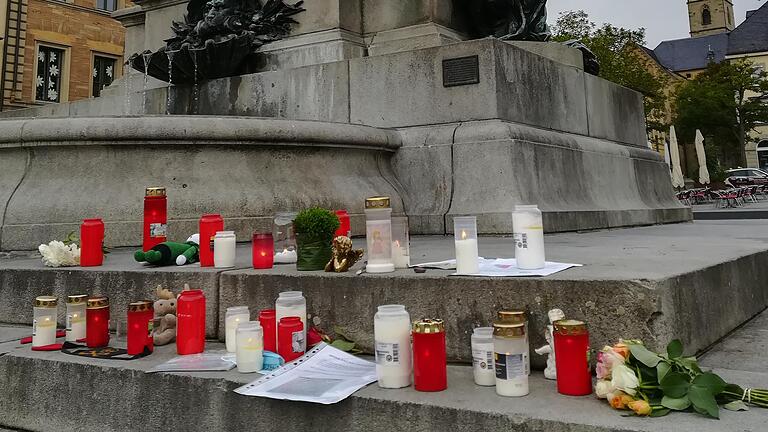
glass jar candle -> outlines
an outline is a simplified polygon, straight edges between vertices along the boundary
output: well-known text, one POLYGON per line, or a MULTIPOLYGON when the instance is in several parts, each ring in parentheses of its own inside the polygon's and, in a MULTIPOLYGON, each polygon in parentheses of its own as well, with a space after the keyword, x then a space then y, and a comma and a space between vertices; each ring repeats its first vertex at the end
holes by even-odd
POLYGON ((393 272, 395 268, 392 259, 391 210, 389 197, 372 197, 365 200, 366 228, 366 235, 368 260, 366 268, 366 272, 371 273, 386 273, 393 272))
MULTIPOLYGON (((528 323, 527 312, 520 310, 502 310, 497 313, 498 318, 498 322, 517 324, 524 324, 524 331, 526 344, 530 347, 529 338, 528 323)), ((530 376, 530 357, 529 354, 526 358, 526 374, 530 376)))
POLYGON ((415 390, 425 392, 437 392, 447 389, 447 361, 445 331, 443 320, 424 319, 413 323, 412 331, 413 345, 413 362, 414 386, 415 390))
POLYGON ((339 229, 335 232, 335 237, 344 236, 351 238, 351 220, 349 215, 346 210, 336 210, 335 212, 340 223, 339 229))
POLYGON ((471 345, 473 357, 473 373, 475 383, 480 386, 495 386, 496 381, 494 361, 494 346, 493 335, 494 329, 490 327, 475 328, 471 339, 471 345))
POLYGON ((409 231, 408 218, 404 216, 397 217, 392 217, 391 221, 392 227, 392 261, 396 269, 408 269, 410 265, 409 238, 409 231))
POLYGON ((556 357, 557 388, 559 393, 572 396, 584 396, 592 393, 592 383, 589 360, 589 334, 585 323, 577 320, 561 320, 554 323, 554 341, 556 357))
POLYGON ((200 242, 199 257, 201 267, 214 267, 214 254, 213 256, 215 234, 224 230, 224 220, 219 214, 209 214, 202 216, 199 222, 199 230, 200 242))
POLYGON ((272 233, 254 233, 252 241, 252 260, 254 269, 269 269, 273 267, 274 261, 274 243, 272 233))
POLYGON ((86 304, 88 296, 83 294, 84 295, 71 295, 67 297, 66 312, 66 342, 78 342, 86 339, 86 304))
POLYGON ((58 298, 51 296, 40 296, 35 299, 33 310, 32 337, 32 347, 41 347, 56 344, 57 315, 57 310, 58 298))
POLYGON ((215 234, 214 241, 214 268, 230 268, 235 267, 236 247, 236 237, 234 231, 220 231, 215 234))
POLYGON ((472 216, 467 217, 458 217, 454 218, 455 247, 457 266, 457 274, 462 275, 469 275, 479 273, 479 266, 478 257, 479 259, 476 217, 472 216))
POLYGON ((493 338, 494 342, 494 358, 496 389, 497 394, 508 397, 521 397, 529 394, 529 377, 525 367, 528 363, 529 349, 525 334, 525 324, 518 323, 496 322, 494 326, 493 338))
POLYGON ((110 307, 108 298, 103 296, 98 297, 92 297, 87 300, 86 313, 86 343, 88 348, 98 348, 108 346, 110 338, 109 332, 110 318, 110 307))
POLYGON ((403 305, 385 305, 379 306, 374 318, 375 361, 379 387, 386 388, 399 388, 408 387, 411 383, 412 368, 411 357, 411 325, 410 316, 403 305))
POLYGON ((253 321, 246 321, 238 324, 236 331, 236 362, 239 373, 250 373, 257 372, 263 369, 263 353, 264 349, 263 342, 263 330, 259 322, 253 321))
MULTIPOLYGON (((299 317, 303 325, 303 332, 302 343, 306 343, 307 319, 307 313, 306 300, 301 291, 288 291, 279 293, 276 303, 276 321, 278 325, 282 318, 287 317, 299 317)), ((306 347, 304 344, 301 351, 305 351, 306 347)), ((278 336, 278 345, 280 344, 279 335, 278 336)))
POLYGON ((544 233, 542 213, 536 205, 517 205, 512 215, 513 229, 513 236, 515 244, 515 257, 518 269, 531 270, 540 269, 545 267, 544 233))
POLYGON ((167 241, 167 202, 166 189, 163 187, 151 187, 146 189, 144 201, 143 230, 143 250, 146 252, 156 245, 167 241))
POLYGON ((127 318, 127 353, 130 355, 137 355, 143 353, 146 348, 149 352, 153 352, 153 344, 149 345, 149 340, 152 336, 153 324, 152 320, 154 312, 152 302, 148 301, 131 302, 128 307, 127 318))
POLYGON ((272 233, 274 244, 275 257, 274 258, 274 263, 279 264, 293 264, 297 262, 297 257, 296 238, 293 223, 296 217, 297 213, 293 212, 282 212, 277 213, 273 221, 273 226, 272 233))
POLYGON ((203 352, 205 347, 206 321, 206 301, 205 296, 202 290, 183 290, 177 301, 177 335, 176 339, 177 351, 179 355, 197 354, 203 352))
POLYGON ((104 222, 100 219, 85 219, 82 223, 80 229, 81 250, 80 263, 80 267, 86 267, 101 266, 103 263, 103 246, 105 231, 104 222))
POLYGON ((264 350, 270 352, 277 353, 277 334, 276 309, 260 310, 259 317, 259 322, 262 327, 264 336, 264 350))
POLYGON ((227 307, 225 315, 225 336, 226 350, 231 353, 236 352, 236 331, 240 323, 249 322, 250 320, 250 312, 248 306, 235 306, 233 307, 227 307))
POLYGON ((305 329, 301 320, 297 315, 280 318, 278 326, 278 353, 287 363, 305 354, 305 340, 304 335, 305 329))

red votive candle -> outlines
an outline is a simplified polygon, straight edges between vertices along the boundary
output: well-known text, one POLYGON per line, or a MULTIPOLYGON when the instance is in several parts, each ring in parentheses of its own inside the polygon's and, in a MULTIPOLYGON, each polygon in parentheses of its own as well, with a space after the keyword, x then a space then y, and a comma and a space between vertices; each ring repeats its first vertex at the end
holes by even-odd
POLYGON ((108 346, 110 338, 109 332, 110 310, 108 297, 92 297, 87 300, 86 313, 86 343, 89 348, 98 348, 108 346))
POLYGON ((443 320, 424 319, 413 323, 413 360, 414 386, 415 390, 425 392, 438 392, 447 389, 447 361, 445 331, 443 320))
POLYGON ((127 315, 127 353, 130 355, 136 355, 141 354, 146 347, 151 352, 154 346, 149 344, 151 338, 153 306, 151 302, 147 301, 140 301, 129 304, 127 315))
POLYGON ((304 327, 300 317, 283 317, 278 324, 278 353, 287 363, 304 355, 304 327))
POLYGON ((202 290, 186 290, 182 292, 177 301, 177 336, 176 341, 178 355, 185 355, 203 353, 205 346, 206 320, 206 300, 202 290))
POLYGON ((143 250, 147 251, 158 244, 165 242, 167 239, 167 204, 166 189, 163 187, 153 187, 146 189, 144 201, 143 230, 143 250))
POLYGON ((557 384, 558 392, 565 395, 576 396, 584 396, 592 393, 592 382, 589 361, 589 335, 585 322, 573 320, 562 320, 554 322, 554 341, 556 358, 557 384))
POLYGON ((263 336, 264 350, 277 353, 277 336, 276 313, 275 309, 261 310, 258 319, 263 329, 263 336))
POLYGON ((100 219, 85 219, 81 225, 80 231, 81 251, 80 265, 84 267, 101 266, 103 262, 103 244, 105 231, 104 222, 100 219))
POLYGON ((201 267, 213 267, 214 265, 213 245, 216 232, 224 231, 224 220, 219 214, 209 214, 207 215, 203 215, 199 222, 200 247, 199 252, 199 256, 201 267))
POLYGON ((273 267, 274 261, 274 241, 271 233, 254 233, 252 241, 252 260, 254 269, 269 269, 273 267))
POLYGON ((335 212, 340 223, 340 226, 336 232, 334 237, 343 236, 351 236, 351 222, 349 214, 346 210, 337 210, 335 212))

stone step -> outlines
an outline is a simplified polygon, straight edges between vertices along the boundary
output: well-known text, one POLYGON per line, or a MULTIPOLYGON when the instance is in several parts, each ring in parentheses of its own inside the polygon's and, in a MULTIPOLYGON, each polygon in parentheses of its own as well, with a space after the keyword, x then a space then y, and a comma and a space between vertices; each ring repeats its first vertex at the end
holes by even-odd
MULTIPOLYGON (((497 396, 493 388, 478 387, 473 382, 470 366, 449 365, 449 389, 438 393, 419 393, 410 388, 399 390, 382 390, 373 383, 340 403, 330 406, 247 397, 236 394, 232 390, 257 378, 258 374, 240 374, 236 371, 209 373, 144 374, 146 370, 175 356, 174 346, 160 347, 150 356, 132 361, 111 361, 75 357, 56 352, 34 352, 14 341, 0 344, 0 423, 2 427, 38 431, 125 431, 148 430, 180 431, 215 430, 272 430, 279 426, 280 431, 346 431, 387 432, 401 430, 425 431, 448 430, 464 431, 579 432, 641 431, 646 432, 682 432, 763 431, 766 412, 756 409, 746 413, 722 412, 722 420, 715 421, 693 414, 678 414, 659 419, 625 418, 594 397, 568 397, 557 394, 555 383, 544 379, 540 373, 533 373, 530 380, 531 394, 523 398, 505 398, 497 396)), ((207 350, 224 350, 221 343, 207 343, 207 350)), ((0 326, 0 337, 8 331, 0 326)))
MULTIPOLYGON (((253 313, 273 305, 279 291, 302 290, 307 298, 312 323, 329 331, 338 325, 366 351, 371 352, 373 333, 373 316, 378 304, 405 304, 413 318, 434 317, 446 319, 449 359, 465 363, 470 360, 469 338, 473 327, 489 325, 498 309, 515 307, 529 310, 532 348, 544 345, 542 334, 548 309, 560 307, 569 317, 586 320, 590 327, 593 349, 622 337, 641 338, 651 347, 661 349, 672 339, 680 337, 690 350, 702 351, 768 307, 768 293, 763 286, 768 277, 768 242, 757 233, 765 231, 768 221, 756 222, 747 232, 740 223, 707 222, 582 233, 547 235, 549 260, 586 264, 546 278, 501 279, 454 277, 447 271, 429 270, 425 275, 403 270, 387 275, 328 274, 321 272, 298 272, 290 265, 263 271, 249 269, 250 254, 248 245, 240 245, 237 269, 228 270, 200 269, 198 265, 152 269, 133 262, 129 250, 111 253, 101 268, 44 269, 38 258, 0 259, 0 323, 30 324, 33 298, 38 295, 101 294, 112 298, 113 322, 124 316, 128 302, 153 297, 157 284, 179 291, 185 282, 204 290, 208 301, 207 330, 209 337, 224 339, 224 312, 228 306, 248 305, 253 313)), ((413 263, 447 259, 453 255, 452 237, 416 237, 412 239, 412 259, 413 263)), ((512 243, 509 238, 483 237, 480 253, 487 257, 512 257, 512 243)), ((543 358, 533 355, 534 367, 543 367, 543 358)), ((58 311, 63 325, 64 305, 58 311)))

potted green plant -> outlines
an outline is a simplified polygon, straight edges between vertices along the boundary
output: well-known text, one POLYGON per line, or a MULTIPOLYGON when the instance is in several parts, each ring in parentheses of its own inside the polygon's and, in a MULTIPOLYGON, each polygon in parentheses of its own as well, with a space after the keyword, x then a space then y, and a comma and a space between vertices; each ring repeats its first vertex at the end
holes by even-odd
POLYGON ((301 211, 294 220, 294 229, 296 234, 297 250, 298 254, 297 267, 298 271, 312 271, 323 270, 332 257, 332 243, 334 234, 340 225, 338 218, 333 212, 320 208, 312 208, 301 211))

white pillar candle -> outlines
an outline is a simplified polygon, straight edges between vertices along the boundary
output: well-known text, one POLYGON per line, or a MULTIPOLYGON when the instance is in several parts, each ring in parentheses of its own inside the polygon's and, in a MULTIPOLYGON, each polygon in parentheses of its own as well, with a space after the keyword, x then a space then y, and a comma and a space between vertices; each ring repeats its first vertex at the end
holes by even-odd
POLYGON ((458 217, 454 218, 455 248, 457 267, 457 274, 462 275, 471 275, 479 272, 477 230, 476 217, 458 217))
POLYGON ((392 261, 396 269, 405 269, 409 268, 410 264, 410 258, 406 248, 401 246, 399 241, 395 240, 392 245, 392 261))
POLYGON ((521 397, 529 394, 529 378, 527 369, 529 348, 525 338, 525 324, 495 323, 494 328, 494 360, 496 379, 496 391, 498 395, 509 397, 521 397))
MULTIPOLYGON (((279 324, 281 319, 285 317, 299 317, 303 324, 304 330, 303 347, 303 351, 306 351, 307 329, 307 316, 306 301, 301 291, 288 291, 286 292, 281 292, 276 302, 276 323, 279 324)), ((277 337, 277 325, 276 327, 276 339, 277 337)))
POLYGON ((545 258, 544 235, 543 220, 541 212, 535 205, 517 205, 512 215, 513 221, 513 233, 515 244, 515 256, 518 268, 529 270, 542 269, 545 265, 545 258))
POLYGON ((398 305, 379 306, 374 319, 375 356, 378 385, 383 388, 402 388, 410 385, 412 373, 411 346, 410 340, 411 334, 411 324, 410 317, 404 306, 398 305))
POLYGON ((248 306, 236 306, 227 308, 225 316, 225 339, 227 351, 231 353, 236 351, 237 342, 236 331, 240 323, 246 322, 250 322, 250 314, 248 306))
POLYGON ((475 383, 481 386, 494 386, 496 382, 494 356, 493 327, 484 327, 475 329, 471 338, 471 345, 473 356, 473 372, 475 383))
POLYGON ((40 347, 55 344, 56 340, 57 312, 57 301, 56 297, 46 296, 42 296, 35 299, 35 305, 33 309, 33 326, 32 347, 40 347))
POLYGON ((239 324, 236 330, 237 347, 236 348, 236 363, 239 372, 244 373, 250 373, 257 372, 263 369, 263 330, 258 321, 244 322, 239 324))
POLYGON ((66 341, 71 342, 75 342, 86 338, 86 305, 87 295, 72 295, 67 297, 66 312, 66 341))
POLYGON ((222 232, 217 232, 214 238, 214 268, 230 268, 235 266, 236 248, 236 237, 233 231, 220 231, 222 232))

